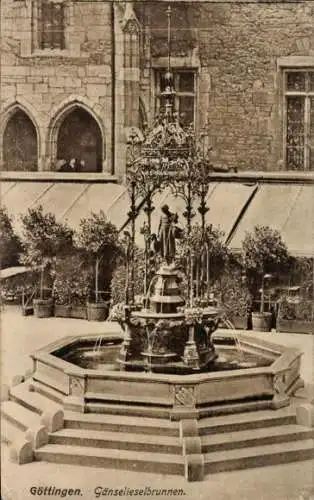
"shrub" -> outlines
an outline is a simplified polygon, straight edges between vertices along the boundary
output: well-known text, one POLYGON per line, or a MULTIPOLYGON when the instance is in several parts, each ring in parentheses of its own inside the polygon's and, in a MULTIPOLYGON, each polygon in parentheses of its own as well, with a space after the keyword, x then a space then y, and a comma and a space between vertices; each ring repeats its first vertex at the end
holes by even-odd
MULTIPOLYGON (((124 259, 120 258, 118 262, 119 262, 114 271, 111 282, 111 300, 112 304, 125 303, 126 295, 126 267, 124 259)), ((144 273, 145 269, 144 256, 144 250, 137 248, 135 250, 135 263, 134 261, 135 270, 134 291, 135 295, 142 295, 144 288, 144 273)))
POLYGON ((6 209, 2 206, 0 209, 0 263, 1 269, 13 266, 18 265, 19 261, 19 254, 21 251, 21 243, 19 238, 14 232, 12 225, 12 220, 9 216, 6 209))
POLYGON ((90 292, 89 285, 89 279, 92 272, 90 266, 86 266, 79 251, 67 256, 63 259, 58 261, 56 264, 53 291, 53 295, 57 304, 64 305, 85 305, 90 292))
POLYGON ((94 273, 89 278, 89 285, 94 291, 95 301, 98 302, 101 295, 100 288, 109 290, 112 275, 119 258, 122 252, 117 229, 112 223, 108 221, 103 211, 97 213, 93 213, 87 218, 81 219, 79 231, 76 236, 76 246, 81 250, 85 265, 93 265, 94 273), (102 276, 102 283, 100 283, 100 273, 102 276))
POLYGON ((251 303, 250 294, 243 276, 241 268, 230 265, 226 268, 224 273, 216 287, 216 293, 220 300, 220 304, 228 319, 239 317, 240 318, 245 318, 250 310, 251 303))
POLYGON ((22 242, 23 252, 21 256, 21 262, 34 267, 40 267, 41 271, 40 288, 40 298, 43 298, 44 282, 47 277, 51 278, 51 273, 58 257, 64 256, 70 253, 73 248, 73 231, 65 224, 57 222, 54 214, 50 213, 44 214, 42 206, 32 209, 28 209, 27 214, 22 216, 23 232, 22 242))
POLYGON ((264 313, 264 280, 266 275, 272 275, 279 276, 281 272, 285 269, 289 261, 289 257, 287 248, 278 231, 266 226, 256 226, 252 232, 246 234, 242 247, 243 263, 246 271, 250 289, 253 295, 257 296, 257 291, 261 285, 262 290, 261 299, 261 305, 260 310, 264 313))
POLYGON ((25 273, 18 274, 6 279, 2 280, 1 285, 1 296, 4 301, 9 301, 15 303, 22 304, 22 296, 24 292, 26 298, 27 297, 31 296, 36 288, 39 280, 39 275, 38 271, 31 270, 25 273))
POLYGON ((311 301, 289 302, 285 297, 280 303, 279 312, 278 316, 282 319, 289 320, 296 320, 308 322, 309 321, 313 321, 314 317, 314 309, 313 302, 311 301))
POLYGON ((198 258, 201 269, 201 276, 203 276, 203 282, 206 278, 206 271, 208 266, 210 273, 210 280, 212 284, 221 277, 223 273, 229 257, 229 253, 227 247, 223 241, 223 237, 224 233, 211 225, 206 226, 204 236, 201 227, 197 224, 193 226, 189 235, 185 234, 179 241, 178 246, 178 253, 179 259, 184 268, 191 252, 197 258, 198 258))

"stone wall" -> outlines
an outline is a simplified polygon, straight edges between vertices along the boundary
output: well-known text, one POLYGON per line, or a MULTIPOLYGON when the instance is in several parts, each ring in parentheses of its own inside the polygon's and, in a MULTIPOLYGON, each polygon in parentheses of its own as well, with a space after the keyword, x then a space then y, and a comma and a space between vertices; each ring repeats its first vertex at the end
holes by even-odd
MULTIPOLYGON (((138 68, 124 68, 123 53, 125 45, 123 27, 126 20, 124 2, 116 2, 112 9, 110 2, 80 2, 65 0, 65 51, 38 50, 36 43, 37 22, 35 12, 36 0, 6 0, 1 3, 1 26, 3 45, 1 58, 2 78, 1 82, 2 142, 4 129, 9 119, 17 108, 24 110, 34 123, 37 133, 39 170, 51 169, 51 159, 56 157, 56 141, 59 128, 66 114, 80 106, 89 112, 97 122, 103 137, 103 171, 112 172, 113 168, 120 177, 124 175, 126 150, 126 125, 133 123, 133 117, 126 117, 126 109, 130 109, 130 96, 126 97, 127 88, 136 93, 135 99, 141 103, 144 119, 152 122, 154 105, 153 67, 160 67, 167 53, 167 4, 163 2, 136 2, 134 10, 140 26, 141 49, 138 68), (112 38, 112 27, 115 33, 114 45, 112 38)), ((270 170, 285 169, 282 161, 283 147, 282 66, 278 66, 279 59, 287 56, 291 58, 306 57, 314 62, 314 4, 305 0, 300 2, 204 3, 195 1, 190 3, 172 2, 172 61, 175 67, 193 67, 197 73, 198 96, 196 106, 196 123, 198 130, 206 125, 210 143, 213 147, 213 160, 216 165, 234 167, 243 170, 270 170)))
MULTIPOLYGON (((273 170, 284 169, 283 162, 282 67, 278 67, 279 58, 295 56, 298 65, 298 56, 314 56, 314 6, 312 2, 300 1, 295 3, 288 2, 276 3, 267 2, 245 3, 207 3, 195 2, 185 5, 172 3, 172 48, 173 64, 179 66, 195 64, 198 74, 197 126, 201 128, 206 124, 210 142, 213 147, 213 160, 216 165, 236 167, 242 170, 273 170)), ((147 3, 137 6, 138 15, 141 20, 150 26, 152 60, 158 62, 167 52, 166 28, 167 24, 166 7, 164 3, 147 3)), ((314 68, 314 57, 310 58, 314 68)))
POLYGON ((38 141, 39 170, 51 169, 51 158, 55 158, 57 132, 63 118, 72 110, 79 106, 90 112, 99 125, 103 138, 103 170, 111 172, 112 87, 111 64, 112 53, 111 10, 110 3, 100 2, 65 2, 65 50, 39 50, 36 44, 36 0, 7 0, 1 3, 1 28, 3 40, 3 49, 1 59, 2 76, 1 93, 2 132, 11 115, 18 107, 24 110, 33 121, 37 131, 38 141))

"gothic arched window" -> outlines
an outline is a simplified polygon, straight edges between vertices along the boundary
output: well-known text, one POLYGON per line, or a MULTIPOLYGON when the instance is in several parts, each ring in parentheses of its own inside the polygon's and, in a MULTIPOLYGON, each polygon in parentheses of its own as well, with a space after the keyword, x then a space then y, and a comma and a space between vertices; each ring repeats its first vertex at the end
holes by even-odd
POLYGON ((24 111, 20 109, 17 109, 7 122, 4 132, 3 139, 3 157, 4 169, 10 171, 36 171, 38 166, 38 153, 37 148, 38 146, 36 129, 32 121, 24 111))
POLYGON ((124 68, 139 68, 139 32, 137 24, 134 20, 129 20, 126 24, 123 31, 124 31, 124 68))

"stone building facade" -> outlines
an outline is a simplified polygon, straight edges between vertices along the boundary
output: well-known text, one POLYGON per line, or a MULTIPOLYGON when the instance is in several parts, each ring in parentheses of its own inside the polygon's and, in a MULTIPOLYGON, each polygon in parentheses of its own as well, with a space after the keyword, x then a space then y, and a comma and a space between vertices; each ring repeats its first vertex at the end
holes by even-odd
MULTIPOLYGON (((77 157, 83 160, 82 172, 114 174, 122 179, 125 172, 127 139, 132 126, 142 130, 145 122, 151 125, 155 114, 161 106, 162 75, 168 63, 166 2, 94 2, 71 0, 7 0, 1 4, 3 49, 1 59, 1 170, 38 171, 57 170, 59 160, 77 157)), ((177 95, 176 104, 182 123, 194 125, 197 133, 205 132, 206 141, 212 148, 212 161, 218 166, 260 171, 312 170, 314 164, 314 4, 305 0, 296 2, 285 1, 273 3, 260 0, 253 2, 171 2, 171 66, 174 71, 177 95)))

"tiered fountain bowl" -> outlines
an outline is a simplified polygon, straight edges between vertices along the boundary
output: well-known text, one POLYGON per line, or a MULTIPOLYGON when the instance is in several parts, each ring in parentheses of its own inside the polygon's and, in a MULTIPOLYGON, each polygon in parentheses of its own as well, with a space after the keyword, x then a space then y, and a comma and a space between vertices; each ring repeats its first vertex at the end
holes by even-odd
POLYGON ((126 316, 125 325, 127 332, 125 343, 118 358, 121 367, 128 369, 143 367, 147 370, 170 373, 187 373, 204 369, 217 357, 211 339, 211 335, 217 327, 219 319, 219 310, 213 307, 188 309, 185 305, 185 301, 182 297, 180 289, 181 281, 179 271, 172 266, 163 265, 155 275, 155 283, 146 301, 145 307, 126 316))

